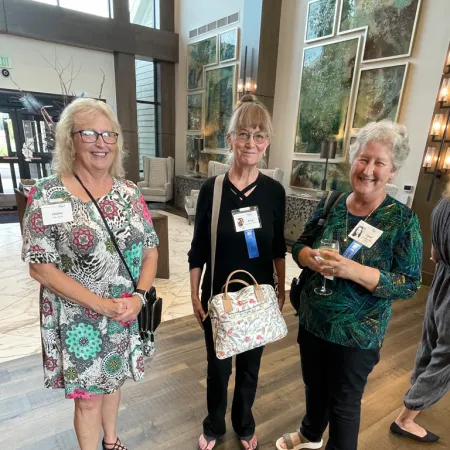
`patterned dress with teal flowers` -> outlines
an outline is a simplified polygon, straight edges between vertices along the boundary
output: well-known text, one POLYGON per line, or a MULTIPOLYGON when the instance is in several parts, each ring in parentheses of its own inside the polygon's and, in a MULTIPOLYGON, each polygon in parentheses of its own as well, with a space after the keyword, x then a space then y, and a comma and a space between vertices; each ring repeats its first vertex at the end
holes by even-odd
MULTIPOLYGON (((58 296, 42 286, 40 296, 40 310, 45 386, 51 388, 65 388, 66 398, 88 398, 94 395, 114 393, 128 377, 139 381, 144 375, 144 364, 137 322, 118 322, 58 296)), ((22 257, 24 261, 35 264, 50 263, 69 276, 102 298, 129 297, 133 291, 133 285, 117 253, 100 216, 92 202, 83 202, 69 193, 57 175, 39 180, 30 193, 24 220, 22 257), (73 222, 47 226, 43 224, 41 207, 57 200, 71 202, 73 214, 73 222)), ((158 241, 147 206, 138 188, 131 181, 115 179, 110 193, 97 201, 116 238, 133 276, 137 281, 141 272, 143 249, 157 247, 158 241)))

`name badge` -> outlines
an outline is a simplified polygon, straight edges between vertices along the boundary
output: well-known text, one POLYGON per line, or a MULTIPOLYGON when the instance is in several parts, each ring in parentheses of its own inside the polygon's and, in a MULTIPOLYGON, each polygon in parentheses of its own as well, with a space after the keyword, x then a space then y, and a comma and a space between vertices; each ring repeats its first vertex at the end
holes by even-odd
POLYGON ((256 229, 261 228, 261 222, 258 207, 254 206, 252 207, 248 207, 235 210, 232 211, 232 214, 235 226, 236 232, 242 232, 256 229))
POLYGON ((49 204, 41 206, 41 210, 43 222, 45 226, 57 224, 65 223, 73 221, 73 217, 72 206, 70 202, 65 202, 63 203, 49 204))
POLYGON ((380 237, 383 233, 383 231, 376 228, 361 220, 350 233, 348 236, 355 241, 370 249, 380 237))

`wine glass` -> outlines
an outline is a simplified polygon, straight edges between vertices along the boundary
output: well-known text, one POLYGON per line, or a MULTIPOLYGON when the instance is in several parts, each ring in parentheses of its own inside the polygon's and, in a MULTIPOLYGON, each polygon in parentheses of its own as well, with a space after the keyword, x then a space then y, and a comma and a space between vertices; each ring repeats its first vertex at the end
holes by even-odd
MULTIPOLYGON (((321 258, 325 260, 329 259, 329 256, 323 251, 338 253, 339 255, 339 242, 335 240, 326 239, 322 239, 320 242, 319 252, 321 258)), ((328 296, 332 294, 332 290, 326 287, 326 280, 328 279, 324 276, 322 288, 315 288, 314 291, 317 295, 328 296)))

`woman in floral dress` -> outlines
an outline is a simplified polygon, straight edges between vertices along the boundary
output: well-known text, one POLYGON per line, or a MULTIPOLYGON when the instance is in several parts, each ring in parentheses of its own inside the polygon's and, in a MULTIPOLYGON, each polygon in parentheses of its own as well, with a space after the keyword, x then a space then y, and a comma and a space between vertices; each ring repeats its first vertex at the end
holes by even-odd
POLYGON ((30 193, 24 220, 23 248, 22 259, 30 264, 30 275, 41 283, 40 302, 42 344, 45 384, 49 388, 63 388, 67 398, 76 400, 74 424, 81 450, 96 450, 102 427, 104 432, 103 449, 126 450, 116 435, 116 422, 120 400, 120 388, 127 378, 141 380, 144 375, 144 365, 138 326, 136 318, 143 304, 143 296, 134 291, 133 283, 113 244, 101 216, 81 184, 85 186, 96 200, 123 254, 139 290, 149 290, 156 274, 158 240, 144 198, 135 184, 122 178, 123 141, 119 124, 111 108, 102 102, 90 99, 77 99, 64 110, 56 131, 57 149, 53 158, 54 175, 39 180, 30 193))

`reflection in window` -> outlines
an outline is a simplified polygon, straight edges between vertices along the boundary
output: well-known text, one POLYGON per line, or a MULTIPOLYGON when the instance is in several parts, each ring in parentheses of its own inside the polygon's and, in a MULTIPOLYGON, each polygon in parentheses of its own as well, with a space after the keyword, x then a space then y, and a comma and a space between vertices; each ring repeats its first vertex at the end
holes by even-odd
POLYGON ((159 0, 129 0, 130 22, 136 24, 148 27, 155 28, 159 28, 159 0))
POLYGON ((54 6, 58 5, 57 0, 33 0, 33 1, 47 4, 56 5, 54 6))
POLYGON ((111 18, 110 4, 110 0, 33 0, 35 1, 48 4, 59 6, 70 9, 103 17, 111 18))

